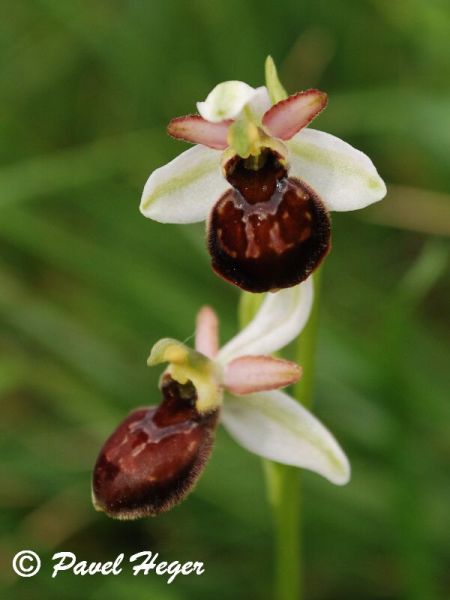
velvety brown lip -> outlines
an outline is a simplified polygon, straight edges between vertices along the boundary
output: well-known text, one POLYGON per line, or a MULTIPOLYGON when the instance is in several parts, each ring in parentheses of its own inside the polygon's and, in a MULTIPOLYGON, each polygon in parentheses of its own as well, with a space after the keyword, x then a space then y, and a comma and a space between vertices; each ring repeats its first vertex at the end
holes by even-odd
POLYGON ((196 392, 191 383, 181 385, 166 375, 161 388, 163 400, 159 406, 134 410, 119 426, 106 441, 95 464, 93 476, 93 494, 96 507, 113 517, 124 519, 130 519, 159 514, 168 510, 186 496, 193 487, 210 456, 218 417, 218 410, 202 415, 195 408, 196 392))
POLYGON ((286 171, 275 152, 266 151, 263 165, 257 170, 250 168, 245 160, 236 157, 226 165, 227 179, 233 187, 222 196, 213 208, 208 226, 208 242, 213 268, 219 275, 246 290, 253 292, 265 292, 293 286, 304 280, 316 269, 331 247, 331 227, 328 213, 318 195, 304 182, 288 176, 286 171))

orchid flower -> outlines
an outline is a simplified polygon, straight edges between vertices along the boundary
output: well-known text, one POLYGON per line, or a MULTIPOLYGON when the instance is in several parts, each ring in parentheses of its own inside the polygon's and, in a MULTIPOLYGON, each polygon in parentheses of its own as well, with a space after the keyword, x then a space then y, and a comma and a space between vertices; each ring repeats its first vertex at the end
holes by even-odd
POLYGON ((331 231, 329 211, 349 211, 363 208, 383 198, 387 188, 369 157, 333 135, 306 127, 327 105, 327 95, 313 88, 287 97, 278 79, 273 61, 269 58, 266 64, 266 87, 253 88, 241 81, 226 81, 216 86, 203 102, 197 103, 199 114, 175 118, 167 125, 170 136, 197 144, 151 174, 143 190, 140 209, 146 217, 165 223, 190 223, 207 220, 207 242, 214 270, 225 279, 246 290, 253 292, 271 291, 296 285, 307 278, 323 259, 331 247, 331 231))
POLYGON ((300 368, 292 362, 268 356, 293 340, 306 324, 312 305, 312 283, 310 279, 299 286, 267 296, 253 320, 235 337, 219 350, 217 318, 211 308, 203 307, 197 318, 195 350, 174 339, 162 339, 153 347, 148 361, 149 365, 169 363, 159 382, 163 398, 160 405, 134 410, 119 426, 104 444, 95 465, 93 479, 93 500, 96 508, 115 518, 128 519, 157 514, 168 510, 187 495, 199 477, 211 453, 215 430, 220 419, 231 436, 246 449, 270 460, 312 470, 338 485, 346 484, 350 475, 348 460, 330 432, 305 408, 279 389, 297 381, 301 374, 300 368))

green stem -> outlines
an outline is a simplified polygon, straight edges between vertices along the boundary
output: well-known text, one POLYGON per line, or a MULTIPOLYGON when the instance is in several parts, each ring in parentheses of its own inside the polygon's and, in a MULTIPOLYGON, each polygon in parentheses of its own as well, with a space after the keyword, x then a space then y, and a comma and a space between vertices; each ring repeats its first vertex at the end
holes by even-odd
POLYGON ((301 510, 300 497, 300 474, 297 468, 268 461, 264 461, 267 493, 273 514, 275 551, 275 584, 274 588, 276 600, 298 600, 302 599, 303 579, 301 557, 300 526, 300 514, 301 510))
MULTIPOLYGON (((297 468, 264 460, 267 493, 273 514, 275 545, 275 600, 301 600, 303 594, 302 549, 300 539, 301 516, 300 473, 297 468)), ((307 324, 295 343, 295 361, 303 367, 303 376, 295 386, 293 396, 306 407, 312 406, 315 362, 315 350, 318 326, 318 310, 320 270, 314 276, 314 302, 312 312, 307 324)), ((242 328, 255 315, 263 299, 263 294, 256 295, 244 293, 241 298, 240 311, 240 319, 242 328)))
POLYGON ((311 408, 313 401, 314 382, 315 374, 316 344, 319 322, 319 310, 320 288, 322 269, 318 269, 313 275, 314 293, 314 301, 310 317, 305 327, 296 342, 296 349, 295 360, 303 369, 302 379, 294 386, 294 397, 307 408, 311 408))

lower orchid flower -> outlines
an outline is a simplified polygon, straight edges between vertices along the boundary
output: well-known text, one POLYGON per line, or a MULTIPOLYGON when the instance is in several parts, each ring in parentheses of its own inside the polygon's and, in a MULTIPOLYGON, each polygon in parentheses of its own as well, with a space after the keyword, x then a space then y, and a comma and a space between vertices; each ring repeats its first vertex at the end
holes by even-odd
POLYGON ((168 131, 171 136, 197 145, 152 173, 143 190, 140 209, 146 217, 165 223, 191 223, 207 219, 207 240, 213 268, 221 277, 250 292, 272 291, 296 285, 307 278, 319 265, 331 247, 331 228, 329 211, 349 211, 363 208, 383 198, 386 192, 386 187, 371 160, 364 154, 333 135, 308 128, 309 123, 327 106, 327 95, 319 90, 311 89, 288 96, 279 82, 273 62, 269 57, 266 67, 266 87, 253 88, 241 81, 228 81, 217 85, 204 101, 196 104, 200 114, 176 118, 169 123, 168 131))
POLYGON ((246 328, 219 350, 218 321, 212 309, 205 307, 199 312, 196 331, 195 350, 173 339, 163 339, 154 346, 148 360, 149 365, 169 363, 159 382, 163 401, 157 406, 136 409, 122 422, 105 443, 96 462, 93 475, 93 500, 96 508, 115 518, 129 519, 158 514, 168 510, 187 496, 202 472, 211 453, 216 428, 220 420, 232 437, 245 448, 267 459, 315 471, 335 484, 342 485, 349 481, 350 469, 347 458, 329 431, 307 410, 279 389, 298 381, 302 370, 292 362, 269 356, 293 340, 304 327, 312 306, 312 283, 310 279, 301 285, 266 297, 258 312, 246 328))

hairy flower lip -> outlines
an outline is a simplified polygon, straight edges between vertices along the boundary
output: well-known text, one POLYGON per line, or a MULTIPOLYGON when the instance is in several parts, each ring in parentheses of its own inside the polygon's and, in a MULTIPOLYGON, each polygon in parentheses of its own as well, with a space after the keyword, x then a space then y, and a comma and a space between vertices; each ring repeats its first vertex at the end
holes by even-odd
POLYGON ((212 450, 215 430, 218 423, 219 410, 202 415, 195 410, 195 405, 191 400, 195 391, 191 385, 181 385, 166 376, 161 385, 163 400, 160 405, 133 410, 119 425, 108 438, 101 449, 94 468, 92 484, 93 503, 96 509, 104 512, 111 517, 124 520, 156 515, 169 510, 191 491, 203 470, 212 450))
POLYGON ((226 178, 233 188, 224 193, 214 206, 210 214, 207 226, 208 249, 212 260, 212 268, 221 277, 246 291, 255 292, 274 291, 296 285, 305 279, 321 263, 331 247, 331 231, 329 215, 321 200, 311 188, 297 178, 289 177, 283 156, 271 148, 265 148, 258 158, 257 164, 233 154, 223 165, 226 178))
POLYGON ((257 293, 291 287, 303 281, 318 267, 331 248, 331 228, 328 212, 314 190, 298 179, 287 176, 287 169, 279 162, 277 153, 270 150, 266 159, 259 169, 245 168, 246 160, 235 157, 226 163, 226 175, 233 188, 222 195, 211 211, 207 227, 208 248, 212 261, 212 268, 222 278, 247 291, 257 293))

